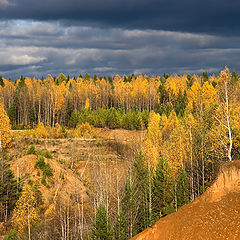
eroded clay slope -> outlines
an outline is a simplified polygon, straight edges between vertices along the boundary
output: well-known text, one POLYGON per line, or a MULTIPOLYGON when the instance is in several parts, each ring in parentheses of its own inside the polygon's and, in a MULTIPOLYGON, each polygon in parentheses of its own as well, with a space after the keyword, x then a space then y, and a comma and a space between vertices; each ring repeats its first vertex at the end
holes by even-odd
POLYGON ((133 240, 209 240, 224 240, 228 239, 235 240, 240 240, 240 161, 235 161, 226 164, 222 167, 218 177, 212 186, 199 198, 193 202, 181 208, 176 212, 160 220, 151 228, 147 229, 133 238, 133 240))

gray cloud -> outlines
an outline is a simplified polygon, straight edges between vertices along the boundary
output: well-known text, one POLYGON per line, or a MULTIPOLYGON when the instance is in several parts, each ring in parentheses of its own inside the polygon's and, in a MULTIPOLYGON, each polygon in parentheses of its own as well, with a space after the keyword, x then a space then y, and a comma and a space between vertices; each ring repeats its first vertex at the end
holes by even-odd
POLYGON ((52 22, 44 21, 18 21, 12 20, 0 22, 0 75, 7 77, 17 78, 21 74, 40 77, 49 73, 57 75, 62 72, 66 74, 75 75, 86 72, 99 75, 128 74, 141 72, 149 74, 176 73, 199 73, 207 71, 216 73, 227 65, 233 70, 239 70, 240 37, 236 36, 230 37, 198 33, 188 33, 172 31, 141 29, 103 28, 88 26, 65 25, 57 21, 52 22))
POLYGON ((14 5, 13 3, 8 0, 0 0, 0 8, 3 8, 14 5))
POLYGON ((239 35, 240 31, 240 23, 239 18, 240 2, 236 0, 227 1, 225 0, 203 0, 199 1, 187 0, 130 0, 87 0, 40 0, 42 1, 32 0, 1 0, 2 4, 13 3, 0 10, 0 18, 5 19, 28 19, 38 21, 58 20, 65 22, 66 25, 91 25, 97 27, 102 27, 132 29, 149 29, 185 32, 206 33, 216 35, 239 35))

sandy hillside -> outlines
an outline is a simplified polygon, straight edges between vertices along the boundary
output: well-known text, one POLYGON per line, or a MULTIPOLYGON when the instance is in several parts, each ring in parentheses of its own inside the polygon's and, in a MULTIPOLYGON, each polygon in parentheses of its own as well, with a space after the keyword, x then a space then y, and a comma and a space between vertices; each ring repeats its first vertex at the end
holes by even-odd
POLYGON ((167 216, 159 221, 152 227, 147 229, 133 238, 132 240, 212 240, 240 240, 240 161, 235 161, 235 162, 224 164, 217 179, 211 187, 199 198, 193 202, 181 208, 176 212, 167 216))
MULTIPOLYGON (((47 177, 47 182, 50 186, 48 189, 45 185, 40 184, 40 189, 43 195, 44 203, 47 205, 53 202, 59 195, 63 199, 69 198, 70 195, 77 193, 84 197, 84 200, 87 201, 86 189, 82 181, 74 175, 74 173, 69 169, 63 168, 61 164, 56 161, 56 159, 46 159, 45 157, 45 162, 49 164, 53 170, 53 176, 49 180, 47 177), (64 179, 59 177, 61 173, 64 177, 64 179)), ((11 164, 11 168, 17 177, 17 171, 19 174, 20 179, 26 179, 25 182, 26 182, 30 179, 33 181, 37 180, 41 183, 42 172, 39 169, 40 175, 38 177, 37 170, 34 166, 37 159, 37 155, 27 155, 16 160, 11 164)))
POLYGON ((89 186, 93 186, 100 183, 103 184, 110 194, 115 194, 116 186, 120 186, 125 180, 128 170, 132 163, 130 158, 123 157, 121 153, 127 152, 134 152, 132 147, 129 148, 129 144, 137 148, 142 139, 143 131, 136 131, 101 129, 96 129, 97 137, 89 139, 81 138, 51 139, 39 139, 30 137, 26 137, 15 139, 9 152, 12 160, 10 162, 11 167, 16 177, 19 173, 19 177, 26 182, 30 180, 34 181, 38 180, 40 184, 40 189, 43 194, 44 202, 47 205, 57 198, 66 199, 71 195, 78 194, 84 197, 85 201, 89 201, 87 193, 89 186), (33 143, 37 151, 44 151, 47 149, 53 158, 45 158, 45 162, 50 164, 53 171, 53 177, 47 178, 47 182, 50 187, 47 187, 41 184, 42 175, 42 171, 34 168, 37 159, 37 155, 24 155, 33 143))

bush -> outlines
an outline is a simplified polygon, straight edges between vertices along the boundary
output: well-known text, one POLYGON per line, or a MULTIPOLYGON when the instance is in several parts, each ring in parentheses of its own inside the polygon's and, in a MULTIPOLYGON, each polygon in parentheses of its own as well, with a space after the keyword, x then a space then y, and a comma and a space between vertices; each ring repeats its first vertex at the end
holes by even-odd
POLYGON ((165 216, 174 212, 175 212, 175 210, 173 206, 171 205, 166 205, 162 211, 162 215, 165 216))
POLYGON ((16 229, 12 229, 8 231, 4 238, 4 240, 17 240, 18 238, 17 237, 17 233, 16 229))
POLYGON ((28 148, 27 152, 28 156, 30 154, 35 154, 36 152, 35 147, 36 146, 32 145, 28 148))
POLYGON ((76 129, 75 129, 73 134, 75 138, 76 137, 88 137, 92 135, 93 131, 93 127, 88 123, 82 123, 84 124, 79 124, 76 129))
POLYGON ((48 176, 46 177, 50 177, 53 176, 53 172, 51 167, 50 166, 48 162, 46 165, 45 163, 45 167, 43 169, 43 175, 48 176))
POLYGON ((108 127, 112 129, 119 128, 121 125, 121 116, 120 112, 115 109, 116 108, 111 108, 108 112, 107 116, 107 120, 106 122, 108 127))
POLYGON ((54 128, 51 128, 49 129, 50 133, 50 137, 55 138, 64 138, 66 135, 66 131, 64 127, 64 129, 57 123, 56 123, 54 128))
POLYGON ((46 149, 47 150, 44 150, 38 151, 38 155, 42 156, 46 158, 53 158, 53 157, 50 152, 46 149))
POLYGON ((63 181, 64 177, 64 173, 61 169, 60 174, 60 179, 62 179, 63 181))
POLYGON ((35 131, 35 136, 39 138, 48 138, 49 136, 49 132, 46 128, 43 123, 40 123, 37 127, 35 131))
POLYGON ((43 156, 40 156, 39 159, 38 158, 34 166, 36 168, 38 168, 42 170, 45 168, 45 162, 43 156))
POLYGON ((41 181, 41 182, 45 187, 47 185, 46 178, 45 174, 44 176, 43 174, 41 181))

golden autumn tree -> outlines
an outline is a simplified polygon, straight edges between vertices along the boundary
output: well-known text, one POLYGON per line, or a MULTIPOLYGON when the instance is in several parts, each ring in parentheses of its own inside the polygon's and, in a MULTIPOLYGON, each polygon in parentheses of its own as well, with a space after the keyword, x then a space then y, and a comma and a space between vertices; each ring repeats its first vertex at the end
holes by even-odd
POLYGON ((27 226, 28 229, 29 238, 30 240, 31 229, 31 225, 35 224, 38 220, 38 215, 36 207, 37 202, 33 192, 31 186, 27 184, 23 188, 22 196, 19 199, 16 204, 16 206, 13 212, 13 220, 14 226, 16 226, 18 230, 19 233, 22 233, 27 226))
POLYGON ((46 128, 43 123, 42 123, 38 124, 38 125, 35 131, 35 136, 39 138, 45 138, 49 137, 50 133, 49 132, 46 128))
POLYGON ((0 139, 1 143, 0 148, 1 150, 7 148, 9 145, 12 139, 12 135, 10 122, 9 118, 6 113, 6 112, 2 103, 0 103, 0 139))
POLYGON ((162 137, 162 134, 160 128, 160 115, 156 113, 152 112, 150 114, 149 123, 145 140, 142 147, 142 150, 145 157, 149 163, 150 166, 154 168, 156 165, 160 157, 160 145, 162 137))
POLYGON ((90 108, 90 104, 89 99, 88 97, 85 102, 85 109, 89 109, 90 108))
POLYGON ((219 96, 219 107, 217 110, 215 118, 217 121, 219 126, 222 130, 220 132, 220 136, 224 136, 219 139, 222 144, 223 142, 223 148, 226 149, 226 155, 229 161, 232 161, 232 149, 233 145, 232 126, 232 120, 231 113, 232 111, 233 93, 234 92, 233 87, 231 80, 231 74, 228 68, 226 66, 225 69, 220 73, 219 78, 218 86, 219 96))
POLYGON ((143 143, 142 149, 144 157, 145 157, 146 163, 148 170, 148 175, 149 195, 149 213, 151 217, 152 211, 152 173, 156 166, 158 161, 160 158, 160 145, 162 137, 160 127, 160 115, 152 111, 150 115, 149 123, 145 140, 143 143))

